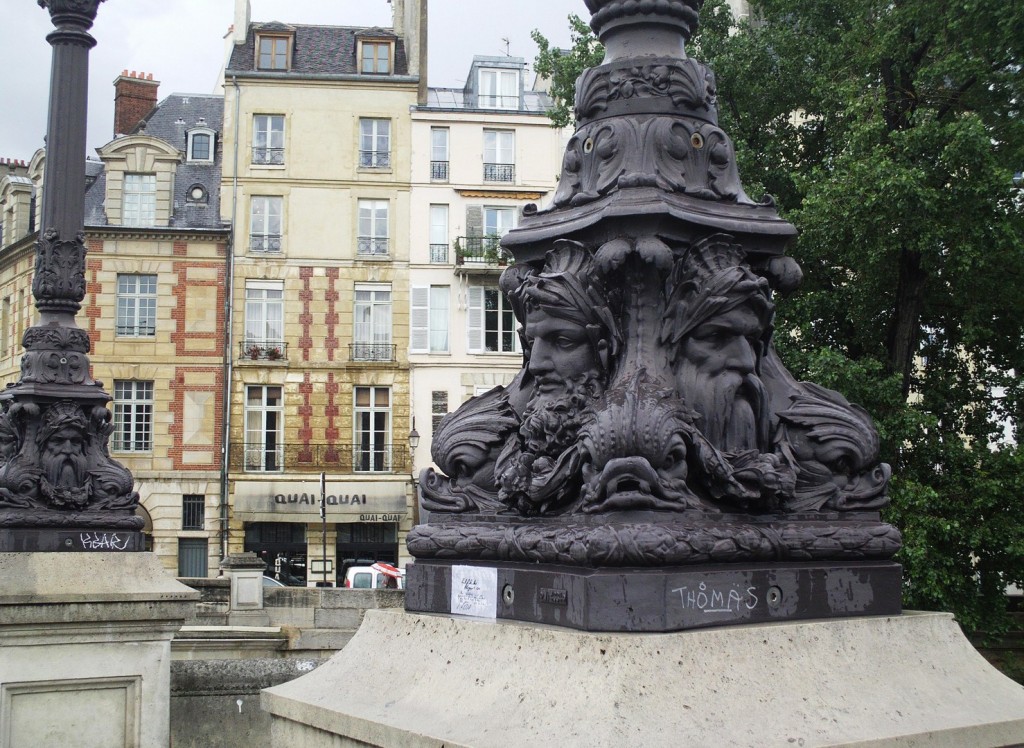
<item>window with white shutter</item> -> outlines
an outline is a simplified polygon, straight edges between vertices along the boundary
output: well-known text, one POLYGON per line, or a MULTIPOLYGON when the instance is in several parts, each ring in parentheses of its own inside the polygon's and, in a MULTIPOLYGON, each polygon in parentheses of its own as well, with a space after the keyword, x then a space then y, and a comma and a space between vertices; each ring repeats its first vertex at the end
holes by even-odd
POLYGON ((450 290, 449 286, 425 286, 411 288, 411 324, 410 351, 421 353, 443 353, 449 350, 448 334, 449 322, 450 290))
POLYGON ((470 353, 483 353, 483 311, 484 289, 480 286, 470 286, 468 290, 467 337, 467 348, 470 353))

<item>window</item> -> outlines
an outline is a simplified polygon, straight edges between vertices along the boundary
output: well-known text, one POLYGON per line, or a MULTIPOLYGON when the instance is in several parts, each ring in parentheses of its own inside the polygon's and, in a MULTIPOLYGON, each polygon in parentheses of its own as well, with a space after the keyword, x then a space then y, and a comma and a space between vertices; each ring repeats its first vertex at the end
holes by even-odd
POLYGON ((8 296, 3 298, 2 307, 2 312, 0 312, 0 357, 6 358, 10 354, 11 340, 11 297, 8 296))
POLYGON ((425 286, 411 288, 411 325, 410 352, 444 353, 449 351, 448 331, 449 325, 450 286, 425 286))
POLYGON ((362 74, 388 74, 390 70, 390 50, 391 46, 390 42, 374 41, 365 41, 361 43, 360 70, 362 74))
POLYGON ((250 250, 254 252, 275 253, 280 252, 282 247, 281 238, 283 197, 261 196, 253 196, 251 200, 250 250))
POLYGON ((283 467, 283 399, 282 386, 273 386, 251 385, 246 387, 245 420, 245 467, 246 471, 271 472, 280 472, 283 467))
POLYGON ((156 275, 117 274, 117 315, 116 336, 155 337, 157 279, 156 275))
POLYGON ((390 285, 382 284, 356 284, 355 291, 354 323, 351 361, 394 361, 394 352, 392 344, 392 302, 390 285))
POLYGON ((480 69, 479 74, 479 83, 478 106, 482 108, 513 109, 519 109, 519 74, 517 70, 480 69))
POLYGON ((245 336, 243 353, 255 351, 258 358, 262 350, 276 347, 280 354, 283 347, 283 298, 284 294, 282 282, 255 281, 247 281, 245 289, 245 336))
POLYGON ((520 351, 515 317, 510 303, 503 293, 496 287, 470 286, 468 290, 468 348, 470 352, 492 352, 511 353, 520 351))
POLYGON ((203 530, 205 526, 205 495, 185 494, 182 499, 182 530, 203 530))
POLYGON ((214 135, 212 131, 207 129, 198 129, 189 132, 188 137, 188 160, 195 162, 212 162, 214 151, 214 135))
POLYGON ((484 227, 484 235, 490 237, 502 237, 515 226, 516 209, 509 207, 484 207, 483 211, 484 227))
POLYGON ((284 115, 254 115, 254 122, 252 163, 259 165, 284 165, 284 115))
POLYGON ((484 181, 509 182, 514 182, 514 131, 500 130, 484 130, 484 168, 483 177, 484 181))
POLYGON ((151 227, 155 225, 156 217, 156 176, 152 174, 146 174, 126 173, 124 177, 122 200, 122 222, 123 226, 140 227, 151 227))
POLYGON ((445 127, 431 127, 431 168, 430 179, 438 181, 448 181, 449 177, 449 129, 445 127))
POLYGON ((390 119, 360 118, 360 149, 359 166, 369 168, 390 168, 390 119))
POLYGON ((391 470, 390 417, 390 387, 355 387, 354 433, 354 470, 359 471, 387 471, 391 470))
POLYGON ((432 391, 432 434, 436 433, 441 421, 448 413, 448 391, 432 391))
POLYGON ((388 241, 389 223, 389 202, 385 200, 358 200, 358 223, 357 254, 373 256, 385 255, 389 253, 388 241))
POLYGON ((288 70, 288 48, 289 38, 281 36, 260 36, 258 40, 258 60, 257 67, 261 70, 288 70))
POLYGON ((153 406, 154 383, 150 381, 122 380, 114 380, 113 418, 114 429, 112 450, 119 452, 149 452, 152 448, 153 406))
POLYGON ((206 577, 208 573, 208 538, 178 538, 178 577, 206 577))
POLYGON ((449 206, 445 204, 430 205, 429 246, 431 263, 448 263, 449 234, 449 206))

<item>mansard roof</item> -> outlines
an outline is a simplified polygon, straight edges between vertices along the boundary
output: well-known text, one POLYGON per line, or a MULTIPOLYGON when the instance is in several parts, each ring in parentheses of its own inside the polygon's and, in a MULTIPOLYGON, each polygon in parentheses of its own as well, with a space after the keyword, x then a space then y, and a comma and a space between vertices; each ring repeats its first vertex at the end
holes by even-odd
MULTIPOLYGON (((284 25, 277 22, 250 24, 245 43, 235 45, 226 68, 226 75, 258 73, 301 77, 305 75, 358 75, 357 46, 357 37, 395 38, 395 57, 392 75, 403 76, 408 75, 408 67, 403 40, 395 35, 393 29, 372 27, 368 28, 310 25, 297 25, 286 27, 295 34, 290 69, 286 71, 255 71, 255 46, 256 34, 260 32, 281 33, 284 25)), ((389 76, 375 74, 374 78, 386 80, 389 76)))

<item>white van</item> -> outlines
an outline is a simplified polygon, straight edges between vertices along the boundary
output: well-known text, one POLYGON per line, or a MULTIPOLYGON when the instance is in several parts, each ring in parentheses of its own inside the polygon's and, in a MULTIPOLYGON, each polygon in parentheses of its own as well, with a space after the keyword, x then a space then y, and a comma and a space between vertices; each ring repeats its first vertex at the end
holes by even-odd
POLYGON ((361 589, 378 589, 391 588, 404 589, 404 575, 396 579, 376 570, 369 566, 354 566, 348 568, 345 575, 344 588, 361 589), (397 582, 397 587, 388 584, 389 580, 397 582))

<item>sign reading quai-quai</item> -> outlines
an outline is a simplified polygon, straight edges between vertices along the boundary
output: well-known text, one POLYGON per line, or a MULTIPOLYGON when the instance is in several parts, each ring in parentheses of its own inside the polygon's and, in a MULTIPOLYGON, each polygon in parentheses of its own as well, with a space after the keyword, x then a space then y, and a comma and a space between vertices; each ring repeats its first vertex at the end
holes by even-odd
MULTIPOLYGON (((320 494, 319 485, 313 482, 281 481, 240 481, 233 486, 235 513, 244 521, 319 521, 320 494)), ((334 517, 335 521, 356 522, 399 522, 407 515, 406 483, 396 482, 352 481, 348 482, 327 483, 326 498, 328 518, 334 517)))

